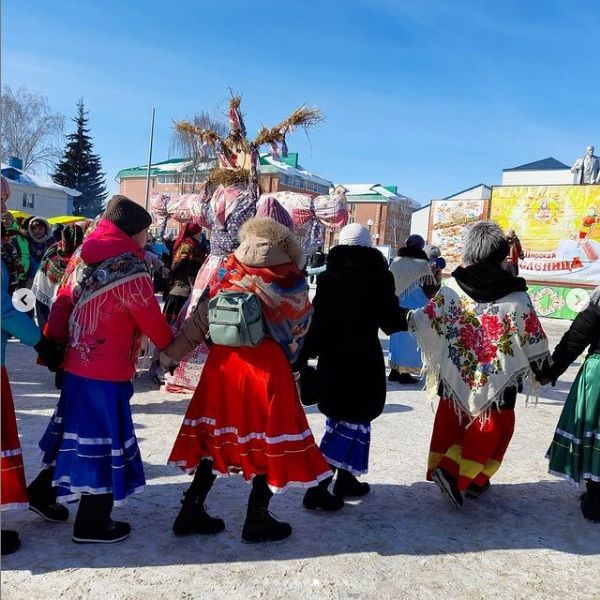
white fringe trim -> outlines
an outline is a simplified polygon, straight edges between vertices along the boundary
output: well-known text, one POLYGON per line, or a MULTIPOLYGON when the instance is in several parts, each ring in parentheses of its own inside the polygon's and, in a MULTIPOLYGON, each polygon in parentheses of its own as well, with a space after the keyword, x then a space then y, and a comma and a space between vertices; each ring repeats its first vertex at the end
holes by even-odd
MULTIPOLYGON (((429 358, 423 352, 423 360, 426 376, 426 388, 432 400, 437 396, 437 390, 441 383, 444 397, 451 402, 457 415, 467 417, 469 421, 468 427, 477 420, 482 424, 486 423, 490 419, 492 411, 502 398, 506 390, 511 387, 515 387, 527 380, 529 381, 530 389, 526 399, 526 406, 529 406, 529 395, 532 389, 536 392, 534 406, 537 406, 537 391, 540 387, 529 365, 520 368, 486 401, 476 413, 471 413, 449 383, 442 378, 439 364, 429 358)), ((528 363, 534 363, 539 367, 550 356, 546 350, 538 354, 528 357, 528 363)))

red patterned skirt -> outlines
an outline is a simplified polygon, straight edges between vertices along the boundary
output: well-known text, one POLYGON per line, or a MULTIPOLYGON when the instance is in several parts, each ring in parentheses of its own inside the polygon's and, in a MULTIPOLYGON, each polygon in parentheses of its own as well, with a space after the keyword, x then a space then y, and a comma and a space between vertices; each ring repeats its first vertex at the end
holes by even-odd
POLYGON ((12 395, 6 369, 3 365, 1 369, 1 435, 0 468, 1 473, 0 492, 1 510, 28 508, 28 500, 23 462, 12 395))
POLYGON ((247 481, 255 475, 266 475, 268 485, 273 492, 283 492, 288 486, 311 487, 332 474, 316 444, 298 396, 290 366, 283 351, 276 342, 267 338, 256 348, 243 347, 237 348, 216 345, 211 349, 198 386, 192 398, 168 462, 192 473, 203 458, 213 459, 213 472, 222 475, 240 471, 247 481))

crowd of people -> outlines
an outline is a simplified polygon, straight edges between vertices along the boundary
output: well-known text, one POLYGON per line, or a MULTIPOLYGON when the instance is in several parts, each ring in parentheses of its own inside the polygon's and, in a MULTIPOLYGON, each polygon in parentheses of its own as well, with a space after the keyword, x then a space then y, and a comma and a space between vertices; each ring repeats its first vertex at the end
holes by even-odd
MULTIPOLYGON (((306 489, 302 505, 309 510, 334 511, 344 508, 344 498, 368 495, 371 486, 359 478, 368 472, 371 424, 383 411, 386 395, 386 367, 378 330, 390 336, 390 381, 413 384, 426 372, 426 390, 439 399, 432 432, 426 477, 438 486, 453 507, 462 508, 464 497, 477 498, 490 489, 490 480, 500 467, 515 427, 515 404, 523 386, 554 383, 586 347, 589 352, 567 398, 548 453, 551 471, 587 486, 580 505, 584 518, 600 523, 600 286, 551 355, 544 331, 528 295, 525 280, 510 273, 511 241, 494 222, 475 223, 466 234, 462 263, 442 285, 443 256, 418 236, 410 236, 391 265, 372 244, 368 229, 356 223, 346 225, 327 256, 311 303, 303 249, 293 233, 290 217, 274 198, 242 222, 230 252, 218 259, 218 277, 188 309, 196 275, 210 261, 208 244, 193 223, 182 227, 170 250, 164 242, 147 240, 152 218, 144 208, 123 196, 114 196, 94 223, 65 227, 49 248, 50 226, 34 218, 9 240, 6 235, 15 228, 3 204, 2 293, 2 509, 29 507, 48 521, 67 521, 68 503, 79 500, 72 536, 76 543, 108 543, 122 541, 132 532, 129 523, 112 520, 112 508, 145 488, 145 477, 131 413, 132 381, 142 336, 148 336, 157 349, 157 362, 170 372, 203 343, 210 351, 167 462, 193 476, 173 526, 176 535, 215 534, 226 528, 223 518, 209 514, 205 502, 217 477, 239 472, 251 485, 241 539, 249 543, 281 540, 291 535, 292 527, 269 512, 271 496, 295 485, 306 489), (27 488, 4 355, 8 334, 37 349, 39 363, 63 373, 59 402, 40 442, 44 468, 27 488), (215 299, 231 294, 259 299, 263 334, 257 342, 215 343, 212 338, 224 324, 214 319, 215 299), (30 279, 39 302, 38 324, 12 307, 10 291, 30 279), (326 419, 324 437, 317 446, 302 406, 315 403, 326 419), (155 281, 162 278, 163 311, 156 297, 155 281)), ((2 554, 18 549, 18 533, 2 530, 2 554)))

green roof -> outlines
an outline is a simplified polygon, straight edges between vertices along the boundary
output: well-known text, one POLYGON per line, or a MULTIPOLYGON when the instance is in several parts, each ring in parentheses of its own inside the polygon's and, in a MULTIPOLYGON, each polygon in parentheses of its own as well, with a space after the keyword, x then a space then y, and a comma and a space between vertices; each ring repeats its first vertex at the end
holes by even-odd
MULTIPOLYGON (((259 173, 283 174, 309 181, 325 186, 331 186, 331 182, 304 169, 298 162, 298 153, 290 152, 286 157, 280 156, 275 160, 270 153, 260 154, 259 159, 259 173)), ((184 173, 191 173, 191 164, 182 168, 181 163, 190 162, 190 158, 176 158, 169 160, 153 163, 150 168, 150 176, 155 177, 159 175, 168 175, 184 173)), ((147 177, 147 166, 138 166, 120 170, 115 178, 120 179, 147 177)), ((215 165, 214 159, 205 165, 201 165, 198 172, 207 174, 215 165)))
MULTIPOLYGON (((176 158, 151 164, 150 173, 151 176, 172 174, 181 172, 181 169, 175 168, 175 165, 191 161, 187 158, 176 158), (170 169, 166 168, 170 164, 174 165, 174 168, 170 169)), ((116 176, 117 179, 145 177, 147 173, 147 166, 139 166, 120 170, 116 176)), ((188 172, 192 169, 187 168, 183 169, 183 172, 188 172)), ((199 169, 203 171, 210 169, 199 169)))
MULTIPOLYGON (((298 153, 291 152, 286 156, 279 155, 278 160, 294 168, 298 168, 298 153)), ((267 157, 272 157, 272 154, 264 154, 260 156, 259 161, 261 166, 271 166, 269 162, 267 161, 267 157)))

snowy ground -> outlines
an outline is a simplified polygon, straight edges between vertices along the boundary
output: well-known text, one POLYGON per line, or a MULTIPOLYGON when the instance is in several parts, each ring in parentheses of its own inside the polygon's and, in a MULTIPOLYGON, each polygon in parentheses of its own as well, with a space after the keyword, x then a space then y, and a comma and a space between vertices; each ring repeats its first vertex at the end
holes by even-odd
MULTIPOLYGON (((2 599, 92 598, 96 599, 287 598, 393 599, 406 598, 600 598, 600 526, 584 522, 579 513, 577 488, 548 475, 544 455, 578 363, 556 386, 542 391, 537 408, 525 407, 523 397, 518 405, 516 433, 491 491, 478 501, 467 501, 461 513, 451 508, 434 485, 423 480, 433 413, 423 391, 390 383, 386 410, 373 427, 370 481, 373 492, 362 501, 351 502, 337 514, 310 513, 301 507, 302 493, 296 489, 274 498, 272 508, 279 517, 290 521, 294 528, 292 538, 276 544, 248 545, 239 542, 249 488, 240 477, 218 480, 208 500, 209 511, 226 519, 226 532, 213 537, 175 538, 170 528, 189 477, 164 465, 190 396, 166 395, 156 390, 148 379, 138 380, 132 409, 145 463, 148 488, 114 513, 117 518, 130 521, 134 531, 126 542, 109 546, 72 544, 70 523, 53 525, 42 521, 32 512, 3 512, 3 527, 18 529, 23 542, 20 552, 2 559, 2 599)), ((37 473, 40 457, 36 447, 58 397, 50 374, 34 364, 34 352, 12 340, 8 349, 8 363, 29 480, 37 473)), ((568 324, 562 322, 544 321, 553 347, 568 324)), ((324 418, 310 407, 309 419, 318 440, 322 434, 324 418)))

